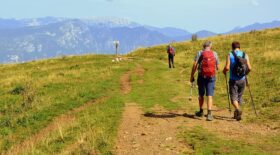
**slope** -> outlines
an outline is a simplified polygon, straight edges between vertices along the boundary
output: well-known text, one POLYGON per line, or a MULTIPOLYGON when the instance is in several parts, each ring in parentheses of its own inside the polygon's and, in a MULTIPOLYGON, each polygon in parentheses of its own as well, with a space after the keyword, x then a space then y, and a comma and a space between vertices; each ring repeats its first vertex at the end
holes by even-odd
POLYGON ((224 64, 224 59, 230 48, 230 43, 234 40, 238 40, 242 43, 242 47, 250 56, 254 69, 249 78, 257 107, 260 117, 254 116, 250 106, 249 92, 245 92, 244 119, 240 122, 234 122, 227 110, 227 104, 224 76, 219 72, 214 103, 215 107, 214 115, 216 119, 212 122, 206 122, 204 118, 199 120, 192 115, 197 108, 197 100, 188 101, 189 87, 188 80, 193 57, 196 51, 200 49, 203 41, 174 43, 177 53, 175 58, 177 67, 172 71, 167 67, 165 45, 157 46, 138 50, 130 54, 121 63, 111 63, 112 56, 95 55, 58 58, 14 65, 0 65, 0 72, 1 77, 0 84, 0 143, 1 154, 112 154, 126 152, 130 154, 139 154, 147 152, 152 154, 159 150, 163 154, 275 154, 279 154, 280 137, 279 98, 280 94, 279 89, 279 54, 280 28, 258 32, 214 37, 208 39, 213 40, 215 48, 224 64), (122 141, 123 136, 127 136, 127 140, 122 141))

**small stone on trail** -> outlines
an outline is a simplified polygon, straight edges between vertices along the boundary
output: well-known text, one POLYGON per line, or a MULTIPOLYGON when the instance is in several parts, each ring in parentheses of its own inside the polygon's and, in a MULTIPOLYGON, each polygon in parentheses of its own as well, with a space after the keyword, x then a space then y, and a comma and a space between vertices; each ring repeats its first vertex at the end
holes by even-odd
POLYGON ((172 140, 172 137, 168 137, 167 139, 166 137, 166 141, 168 141, 172 140))
POLYGON ((135 149, 137 149, 141 146, 138 144, 137 144, 133 145, 134 150, 135 149))
POLYGON ((146 134, 147 133, 142 133, 141 136, 145 136, 146 134))

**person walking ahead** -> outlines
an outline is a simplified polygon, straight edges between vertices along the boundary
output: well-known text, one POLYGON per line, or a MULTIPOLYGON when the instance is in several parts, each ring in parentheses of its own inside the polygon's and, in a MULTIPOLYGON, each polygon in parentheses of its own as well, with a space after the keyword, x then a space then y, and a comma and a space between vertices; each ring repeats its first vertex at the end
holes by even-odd
POLYGON ((167 48, 168 58, 169 64, 169 68, 173 67, 174 68, 175 68, 174 63, 175 50, 174 47, 173 48, 171 44, 169 44, 167 48))
POLYGON ((245 77, 251 70, 251 64, 250 64, 248 55, 241 51, 239 42, 236 41, 232 43, 232 50, 228 55, 226 59, 226 64, 223 72, 226 76, 226 74, 229 70, 230 72, 229 89, 231 101, 235 109, 234 114, 234 118, 238 121, 242 120, 241 119, 242 112, 240 107, 242 103, 242 96, 245 89, 246 83, 246 77, 245 77), (241 64, 243 63, 244 65, 241 64), (242 65, 237 65, 240 64, 242 65))
POLYGON ((207 116, 206 120, 208 121, 212 121, 213 117, 211 112, 212 108, 214 91, 216 78, 216 71, 218 70, 219 60, 217 53, 211 50, 212 46, 212 42, 210 41, 206 41, 203 45, 203 50, 199 51, 195 57, 193 65, 190 80, 191 83, 195 82, 194 75, 197 69, 198 71, 198 77, 197 81, 199 93, 199 106, 200 110, 195 113, 196 116, 201 117, 203 116, 203 111, 204 97, 206 91, 207 101, 207 116))

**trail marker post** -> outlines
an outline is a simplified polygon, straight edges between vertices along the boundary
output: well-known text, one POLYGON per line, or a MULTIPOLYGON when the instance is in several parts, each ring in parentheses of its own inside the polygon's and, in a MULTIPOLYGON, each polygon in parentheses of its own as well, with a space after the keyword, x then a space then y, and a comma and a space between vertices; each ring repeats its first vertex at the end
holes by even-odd
POLYGON ((118 59, 118 53, 120 42, 118 41, 113 41, 114 47, 115 45, 116 56, 118 59))

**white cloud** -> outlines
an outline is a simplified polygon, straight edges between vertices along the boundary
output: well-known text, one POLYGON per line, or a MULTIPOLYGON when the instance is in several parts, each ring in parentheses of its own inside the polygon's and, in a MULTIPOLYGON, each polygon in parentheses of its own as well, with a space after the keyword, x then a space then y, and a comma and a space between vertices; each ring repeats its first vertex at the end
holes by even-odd
POLYGON ((260 5, 258 1, 256 0, 251 0, 251 3, 255 6, 259 6, 260 5))

